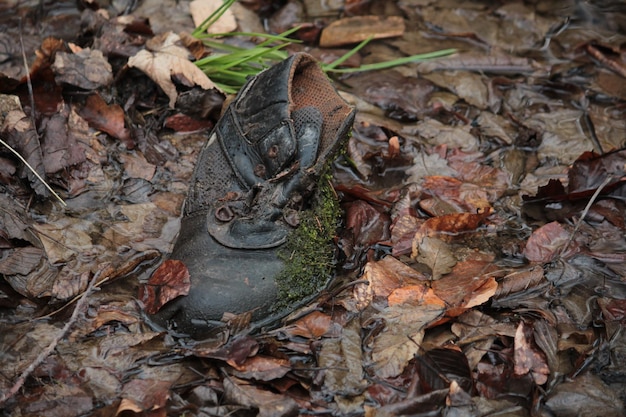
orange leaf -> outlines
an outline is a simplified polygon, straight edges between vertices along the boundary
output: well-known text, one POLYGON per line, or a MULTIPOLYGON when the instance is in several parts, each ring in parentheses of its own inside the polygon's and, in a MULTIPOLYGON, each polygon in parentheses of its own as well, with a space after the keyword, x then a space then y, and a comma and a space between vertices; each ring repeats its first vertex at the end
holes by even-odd
POLYGON ((425 236, 437 236, 453 234, 475 230, 492 212, 492 208, 488 208, 478 213, 457 213, 440 216, 428 219, 420 228, 416 234, 415 238, 420 240, 425 236))
POLYGON ((445 303, 429 288, 425 285, 417 284, 419 285, 410 285, 396 289, 388 297, 388 303, 390 307, 395 305, 409 303, 416 305, 430 305, 442 307, 445 307, 445 303))
POLYGON ((318 339, 328 333, 333 322, 330 316, 318 311, 315 311, 298 320, 293 326, 290 326, 289 330, 292 335, 305 337, 311 339, 318 339))

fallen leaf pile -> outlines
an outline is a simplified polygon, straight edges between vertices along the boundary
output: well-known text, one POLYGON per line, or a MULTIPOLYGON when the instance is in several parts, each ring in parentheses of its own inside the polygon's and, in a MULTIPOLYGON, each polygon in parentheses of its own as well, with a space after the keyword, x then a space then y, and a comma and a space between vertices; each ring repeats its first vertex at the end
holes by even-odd
MULTIPOLYGON (((187 35, 208 5, 144 0, 122 8, 122 2, 92 1, 79 12, 74 2, 43 2, 38 13, 27 4, 14 7, 23 24, 1 17, 0 59, 0 136, 24 161, 3 145, 0 154, 0 407, 6 416, 228 416, 360 415, 369 416, 624 416, 626 399, 626 81, 626 12, 616 1, 599 8, 589 2, 259 1, 242 1, 234 7, 224 30, 256 31, 279 32, 302 25, 291 51, 305 50, 328 63, 365 38, 377 38, 344 64, 353 66, 452 47, 460 52, 444 59, 335 78, 335 86, 359 110, 346 151, 333 164, 333 182, 345 213, 335 241, 340 251, 334 283, 317 298, 275 327, 251 335, 244 331, 194 343, 148 325, 143 307, 152 312, 167 300, 190 291, 187 267, 165 259, 178 231, 180 213, 196 158, 218 116, 225 97, 192 61, 212 52, 187 35), (38 177, 45 179, 66 205, 57 200, 38 177), (149 285, 146 278, 161 264, 149 285)), ((231 318, 245 327, 245 316, 231 318)))

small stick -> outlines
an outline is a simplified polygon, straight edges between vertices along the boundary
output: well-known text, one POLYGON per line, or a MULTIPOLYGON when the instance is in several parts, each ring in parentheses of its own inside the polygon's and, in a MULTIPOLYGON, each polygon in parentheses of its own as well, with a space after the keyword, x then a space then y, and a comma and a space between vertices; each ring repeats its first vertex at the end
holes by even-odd
POLYGON ((22 373, 11 388, 0 396, 0 405, 4 403, 14 396, 22 387, 29 376, 53 351, 56 347, 61 339, 65 336, 77 319, 79 314, 87 304, 88 296, 92 293, 101 274, 95 273, 87 288, 78 301, 72 314, 72 315, 63 328, 50 343, 26 369, 22 373))
POLYGON ((574 237, 581 225, 584 219, 587 215, 591 207, 603 189, 610 183, 614 176, 609 175, 596 190, 590 199, 588 203, 582 213, 580 219, 576 223, 575 227, 570 236, 567 242, 561 251, 559 256, 563 256, 566 251, 573 240, 574 237))

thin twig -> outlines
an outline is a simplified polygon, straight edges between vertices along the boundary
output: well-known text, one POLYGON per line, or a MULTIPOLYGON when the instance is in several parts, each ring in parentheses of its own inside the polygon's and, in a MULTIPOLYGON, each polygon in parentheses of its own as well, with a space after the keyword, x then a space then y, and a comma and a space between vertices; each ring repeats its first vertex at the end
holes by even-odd
POLYGON ((7 143, 4 140, 0 139, 0 144, 4 145, 8 149, 22 161, 31 172, 35 175, 38 180, 42 182, 45 187, 55 196, 57 200, 61 202, 63 206, 68 206, 65 202, 48 184, 36 171, 26 160, 24 157, 23 157, 14 149, 7 143))
POLYGON ((575 227, 570 236, 567 242, 563 247, 561 251, 559 256, 562 257, 570 245, 574 238, 574 237, 588 213, 591 207, 594 203, 599 195, 606 186, 610 183, 614 176, 609 175, 596 190, 590 199, 582 213, 580 218, 576 223, 575 227))
POLYGON ((26 380, 35 369, 51 354, 58 344, 61 339, 67 334, 71 327, 76 321, 80 312, 83 310, 87 303, 89 295, 93 292, 96 283, 99 280, 100 274, 96 273, 91 280, 87 288, 78 301, 71 316, 63 328, 49 344, 27 368, 22 373, 11 388, 0 396, 0 405, 4 403, 14 396, 22 387, 26 380))

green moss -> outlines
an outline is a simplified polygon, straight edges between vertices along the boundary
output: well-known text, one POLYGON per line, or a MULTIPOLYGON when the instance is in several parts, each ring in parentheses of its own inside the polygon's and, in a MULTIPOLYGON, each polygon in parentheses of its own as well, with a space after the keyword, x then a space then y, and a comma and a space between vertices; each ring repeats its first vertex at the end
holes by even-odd
POLYGON ((340 220, 341 210, 334 190, 330 182, 331 174, 321 175, 313 200, 312 209, 301 212, 300 225, 289 235, 288 240, 278 255, 285 261, 286 266, 282 273, 276 279, 279 291, 279 301, 275 307, 279 310, 307 298, 323 289, 332 276, 334 267, 335 247, 333 240, 340 220))

